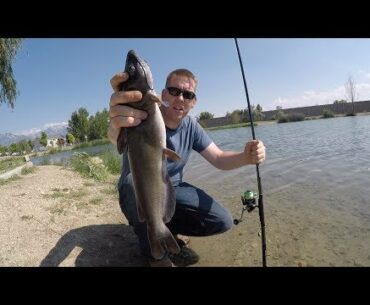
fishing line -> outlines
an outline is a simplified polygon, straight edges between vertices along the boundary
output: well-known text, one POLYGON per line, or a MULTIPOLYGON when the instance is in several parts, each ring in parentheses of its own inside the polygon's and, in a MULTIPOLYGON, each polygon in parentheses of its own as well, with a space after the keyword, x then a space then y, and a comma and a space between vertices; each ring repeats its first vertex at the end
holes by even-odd
MULTIPOLYGON (((262 252, 262 259, 263 267, 267 267, 266 254, 266 245, 265 222, 264 217, 263 196, 262 189, 261 180, 259 172, 259 164, 256 164, 256 169, 258 189, 259 196, 258 197, 258 204, 255 204, 255 197, 253 196, 253 192, 247 191, 245 194, 244 198, 242 197, 243 204, 253 207, 258 206, 259 210, 259 215, 261 227, 262 252)), ((251 109, 249 97, 243 65, 241 57, 238 43, 237 38, 234 38, 238 55, 240 65, 243 79, 248 108, 249 115, 252 134, 253 140, 256 140, 254 128, 253 118, 251 109)), ((243 210, 242 214, 244 212, 244 208, 243 210)), ((249 209, 252 210, 252 208, 249 209)))

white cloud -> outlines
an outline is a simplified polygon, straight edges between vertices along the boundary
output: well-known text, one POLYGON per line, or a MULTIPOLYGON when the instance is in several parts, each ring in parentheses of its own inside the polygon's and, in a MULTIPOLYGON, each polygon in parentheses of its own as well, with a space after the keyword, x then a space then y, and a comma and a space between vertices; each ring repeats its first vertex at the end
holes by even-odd
MULTIPOLYGON (((334 100, 346 99, 348 100, 345 90, 345 86, 343 85, 332 90, 326 91, 316 91, 312 90, 303 92, 303 94, 299 96, 293 97, 278 97, 271 103, 273 104, 266 105, 266 109, 273 110, 278 106, 285 108, 294 108, 299 107, 319 105, 326 104, 330 104, 334 102, 334 100)), ((370 83, 358 83, 360 84, 355 84, 356 88, 356 101, 366 100, 370 100, 370 83)))
POLYGON ((32 129, 20 131, 13 134, 16 135, 21 135, 28 136, 42 131, 41 130, 40 128, 32 128, 32 129))
POLYGON ((59 123, 48 123, 44 124, 44 128, 43 126, 44 129, 52 127, 64 127, 68 125, 68 123, 66 122, 61 122, 59 123))
POLYGON ((24 130, 14 133, 16 135, 30 136, 36 134, 40 133, 40 132, 49 128, 62 128, 67 126, 69 124, 66 122, 61 122, 57 123, 48 123, 44 124, 42 128, 33 128, 26 130, 24 130))

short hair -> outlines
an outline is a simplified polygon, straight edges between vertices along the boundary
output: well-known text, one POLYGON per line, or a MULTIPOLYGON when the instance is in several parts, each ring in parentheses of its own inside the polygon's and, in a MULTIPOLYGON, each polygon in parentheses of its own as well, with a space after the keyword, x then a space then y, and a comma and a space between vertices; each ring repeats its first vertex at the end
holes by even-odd
POLYGON ((195 84, 195 88, 197 87, 198 81, 196 77, 191 71, 187 69, 181 68, 182 69, 177 69, 172 71, 167 77, 165 87, 167 88, 168 85, 171 79, 174 75, 187 77, 193 80, 194 80, 195 84))

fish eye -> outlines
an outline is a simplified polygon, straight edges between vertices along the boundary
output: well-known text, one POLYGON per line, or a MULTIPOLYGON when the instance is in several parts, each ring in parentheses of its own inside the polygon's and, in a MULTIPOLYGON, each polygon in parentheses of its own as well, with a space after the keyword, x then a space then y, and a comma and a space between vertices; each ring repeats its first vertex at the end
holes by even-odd
POLYGON ((130 65, 128 69, 128 72, 129 76, 133 76, 136 70, 136 69, 134 65, 130 65))

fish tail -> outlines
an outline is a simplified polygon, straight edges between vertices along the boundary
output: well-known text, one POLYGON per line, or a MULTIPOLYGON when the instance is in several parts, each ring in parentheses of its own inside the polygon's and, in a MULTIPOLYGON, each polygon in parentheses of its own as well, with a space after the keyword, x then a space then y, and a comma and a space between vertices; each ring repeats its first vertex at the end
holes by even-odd
POLYGON ((155 234, 153 230, 148 230, 148 236, 151 248, 152 255, 155 259, 159 259, 163 257, 167 251, 171 253, 176 254, 180 252, 180 248, 176 240, 172 234, 166 226, 164 225, 161 233, 159 234, 155 234))

